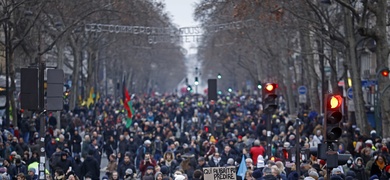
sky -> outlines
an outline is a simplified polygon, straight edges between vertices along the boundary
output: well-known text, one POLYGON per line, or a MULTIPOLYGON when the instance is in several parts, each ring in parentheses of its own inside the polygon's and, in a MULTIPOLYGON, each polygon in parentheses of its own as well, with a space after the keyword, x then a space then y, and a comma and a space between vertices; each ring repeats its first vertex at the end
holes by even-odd
MULTIPOLYGON (((195 3, 199 2, 199 0, 162 0, 166 5, 166 10, 170 15, 173 21, 173 23, 179 27, 191 27, 196 26, 199 24, 194 21, 193 16, 195 3)), ((186 49, 188 54, 196 54, 197 50, 196 48, 197 44, 195 43, 184 43, 183 42, 182 47, 186 49)))
POLYGON ((194 4, 199 1, 197 0, 164 0, 164 1, 166 5, 166 9, 172 17, 174 23, 181 27, 196 26, 196 24, 194 20, 193 21, 194 4))
MULTIPOLYGON (((194 4, 200 0, 162 0, 165 2, 166 6, 166 11, 170 14, 174 24, 178 26, 179 27, 191 27, 199 25, 193 20, 194 6, 194 4)), ((194 67, 200 67, 200 65, 196 58, 194 59, 195 56, 188 56, 186 61, 187 71, 187 78, 189 79, 190 83, 193 83, 195 73, 194 67), (193 58, 189 58, 189 57, 193 57, 193 58)), ((197 53, 197 44, 191 43, 183 43, 181 46, 187 50, 187 55, 193 55, 197 53)), ((200 81, 200 86, 199 91, 201 94, 204 84, 205 86, 204 82, 200 81)), ((180 84, 179 83, 178 88, 180 88, 180 84)))

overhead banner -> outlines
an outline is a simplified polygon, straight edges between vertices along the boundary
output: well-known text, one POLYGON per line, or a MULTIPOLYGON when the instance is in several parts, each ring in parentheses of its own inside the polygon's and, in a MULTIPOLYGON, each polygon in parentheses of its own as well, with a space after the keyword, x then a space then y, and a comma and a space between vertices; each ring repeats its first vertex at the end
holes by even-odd
POLYGON ((206 180, 236 180, 237 175, 236 174, 237 172, 236 167, 232 166, 228 166, 226 167, 213 167, 203 168, 204 178, 206 180))
POLYGON ((163 35, 176 36, 201 35, 207 33, 216 33, 221 31, 230 30, 235 30, 248 27, 252 27, 256 22, 255 20, 251 19, 250 20, 238 21, 231 22, 227 23, 219 24, 205 26, 183 27, 159 27, 137 26, 116 25, 112 24, 103 24, 93 23, 85 25, 85 32, 95 32, 100 33, 104 32, 109 33, 125 33, 137 35, 149 35, 156 36, 163 35))

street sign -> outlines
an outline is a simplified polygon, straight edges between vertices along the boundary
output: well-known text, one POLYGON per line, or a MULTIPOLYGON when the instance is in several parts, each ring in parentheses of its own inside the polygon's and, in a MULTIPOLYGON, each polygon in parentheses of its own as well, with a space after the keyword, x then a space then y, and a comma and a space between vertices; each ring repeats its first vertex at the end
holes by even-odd
POLYGON ((353 89, 352 88, 348 88, 347 92, 347 96, 349 99, 353 99, 353 89))
POLYGON ((299 97, 299 103, 307 103, 307 98, 305 94, 300 94, 299 97))
POLYGON ((299 94, 302 95, 306 94, 307 92, 307 90, 306 86, 299 86, 298 91, 299 94))

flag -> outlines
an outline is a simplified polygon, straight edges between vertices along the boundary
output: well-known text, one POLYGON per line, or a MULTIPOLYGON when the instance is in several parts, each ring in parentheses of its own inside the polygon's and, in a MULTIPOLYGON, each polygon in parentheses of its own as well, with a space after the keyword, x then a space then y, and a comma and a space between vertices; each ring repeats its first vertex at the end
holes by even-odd
POLYGON ((245 177, 245 176, 247 169, 245 161, 245 157, 243 154, 242 158, 237 174, 237 176, 241 176, 243 180, 245 177))
POLYGON ((132 122, 133 110, 132 105, 131 98, 128 91, 126 87, 125 80, 125 78, 123 78, 123 102, 124 108, 125 108, 127 113, 126 120, 126 128, 129 128, 131 126, 132 122))
POLYGON ((126 128, 129 128, 132 124, 132 117, 134 113, 131 99, 128 103, 128 104, 130 111, 128 111, 128 115, 126 119, 126 128))
POLYGON ((94 99, 93 96, 94 92, 94 88, 92 86, 89 93, 89 96, 87 100, 87 107, 89 108, 91 105, 92 104, 94 103, 94 99))

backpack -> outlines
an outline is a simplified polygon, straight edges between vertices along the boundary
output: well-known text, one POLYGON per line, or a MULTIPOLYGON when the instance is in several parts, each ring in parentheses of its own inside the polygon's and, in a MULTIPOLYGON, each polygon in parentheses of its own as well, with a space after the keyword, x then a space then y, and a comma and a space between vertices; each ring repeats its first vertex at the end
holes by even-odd
POLYGON ((140 158, 143 158, 141 157, 140 156, 140 152, 144 152, 141 154, 144 155, 146 151, 146 147, 142 145, 137 149, 136 154, 136 156, 140 158))

